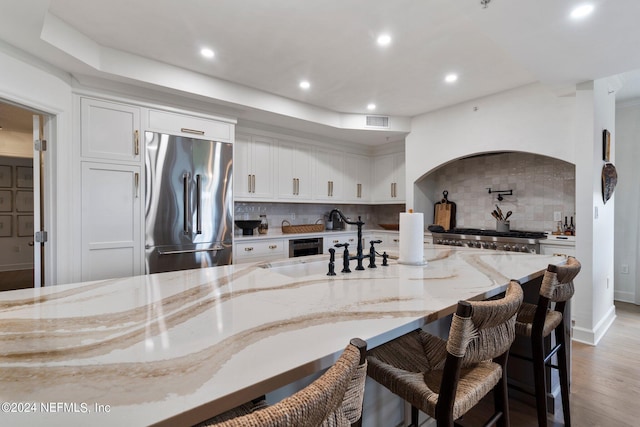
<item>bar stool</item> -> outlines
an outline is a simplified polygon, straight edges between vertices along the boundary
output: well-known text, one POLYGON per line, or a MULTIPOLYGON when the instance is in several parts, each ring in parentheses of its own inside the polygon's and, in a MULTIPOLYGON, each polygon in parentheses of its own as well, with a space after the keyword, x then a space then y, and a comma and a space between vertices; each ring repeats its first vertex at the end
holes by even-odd
POLYGON ((197 425, 197 427, 288 427, 292 426, 303 427, 344 427, 349 426, 360 427, 362 420, 362 409, 367 368, 366 353, 367 342, 354 337, 334 365, 327 370, 323 375, 301 390, 269 407, 263 399, 258 399, 235 408, 197 425))
POLYGON ((530 337, 532 352, 532 358, 512 353, 512 356, 531 361, 533 366, 538 425, 542 427, 547 427, 546 366, 557 369, 559 373, 561 396, 565 426, 570 427, 569 381, 568 362, 565 335, 570 327, 569 320, 565 316, 565 310, 568 302, 574 294, 574 287, 573 280, 580 271, 581 263, 573 257, 568 257, 566 264, 561 266, 549 265, 544 275, 537 304, 523 303, 516 320, 516 335, 530 337), (545 355, 545 338, 549 336, 551 332, 555 332, 555 346, 545 355), (552 357, 557 354, 558 365, 553 365, 549 363, 552 357))
POLYGON ((419 409, 436 419, 438 427, 454 427, 454 422, 476 405, 488 392, 494 391, 495 412, 486 425, 497 422, 499 426, 509 426, 509 417, 506 375, 506 365, 509 349, 515 337, 515 319, 523 298, 522 288, 517 281, 511 281, 503 298, 489 301, 460 301, 452 321, 448 341, 432 335, 419 329, 373 349, 368 352, 369 376, 412 405, 411 426, 418 427, 419 409))

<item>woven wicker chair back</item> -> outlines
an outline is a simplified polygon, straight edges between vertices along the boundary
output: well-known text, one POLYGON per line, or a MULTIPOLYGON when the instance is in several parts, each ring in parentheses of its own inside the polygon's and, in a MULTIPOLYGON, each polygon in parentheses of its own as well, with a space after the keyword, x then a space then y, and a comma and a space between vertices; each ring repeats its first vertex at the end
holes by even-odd
POLYGON ((325 372, 322 376, 306 387, 293 395, 273 405, 244 416, 215 425, 219 427, 287 427, 291 426, 310 427, 348 427, 360 418, 362 407, 362 402, 366 372, 366 361, 361 365, 361 352, 355 345, 349 344, 334 365, 325 372))
POLYGON ((447 351, 457 357, 463 357, 463 367, 485 360, 489 360, 497 357, 508 351, 515 337, 515 326, 516 316, 523 299, 523 292, 519 282, 511 281, 503 298, 495 300, 481 301, 471 301, 472 311, 471 316, 464 318, 454 314, 447 344, 447 351))
POLYGON ((574 291, 574 285, 573 281, 581 269, 581 264, 575 257, 569 257, 566 264, 561 266, 550 266, 545 273, 540 290, 540 295, 547 298, 551 301, 556 302, 566 301, 572 298, 574 291))

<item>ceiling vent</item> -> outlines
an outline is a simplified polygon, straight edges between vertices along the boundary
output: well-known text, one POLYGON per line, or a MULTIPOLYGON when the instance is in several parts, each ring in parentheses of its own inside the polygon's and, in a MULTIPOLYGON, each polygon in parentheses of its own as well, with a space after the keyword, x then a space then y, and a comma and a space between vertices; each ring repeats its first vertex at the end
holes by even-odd
POLYGON ((389 126, 389 117, 381 116, 366 116, 366 126, 369 127, 388 128, 389 126))

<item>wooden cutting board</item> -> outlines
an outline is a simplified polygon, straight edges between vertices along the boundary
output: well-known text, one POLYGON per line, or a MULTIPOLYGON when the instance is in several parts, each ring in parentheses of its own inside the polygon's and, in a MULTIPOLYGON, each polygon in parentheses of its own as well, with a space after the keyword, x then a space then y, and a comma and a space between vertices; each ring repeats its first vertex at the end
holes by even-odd
POLYGON ((440 203, 435 205, 435 216, 434 223, 441 226, 446 230, 448 230, 451 228, 452 210, 452 203, 440 203))

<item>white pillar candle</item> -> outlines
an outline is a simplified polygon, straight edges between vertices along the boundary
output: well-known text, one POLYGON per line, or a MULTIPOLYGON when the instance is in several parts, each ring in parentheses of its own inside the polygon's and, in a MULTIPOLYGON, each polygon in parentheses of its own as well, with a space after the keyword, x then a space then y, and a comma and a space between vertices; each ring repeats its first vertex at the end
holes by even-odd
POLYGON ((399 257, 398 262, 402 264, 421 265, 425 264, 424 257, 424 226, 423 213, 413 213, 400 213, 399 228, 399 257))

